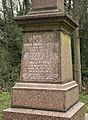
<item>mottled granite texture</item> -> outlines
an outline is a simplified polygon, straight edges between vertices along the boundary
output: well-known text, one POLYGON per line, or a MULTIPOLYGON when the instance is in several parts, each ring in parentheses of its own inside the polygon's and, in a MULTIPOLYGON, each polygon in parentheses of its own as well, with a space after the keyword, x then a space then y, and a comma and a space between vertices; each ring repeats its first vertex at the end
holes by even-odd
POLYGON ((64 0, 32 0, 32 9, 34 10, 38 9, 36 10, 40 9, 38 10, 47 9, 49 10, 50 9, 58 9, 63 12, 64 12, 64 3, 63 5, 64 0))
POLYGON ((54 32, 50 31, 52 32, 47 31, 49 32, 33 32, 25 33, 24 38, 23 52, 21 72, 21 81, 30 82, 39 82, 56 83, 62 83, 66 82, 71 81, 73 80, 72 65, 71 47, 71 39, 70 35, 65 34, 67 33, 56 31, 54 32))
POLYGON ((36 110, 30 109, 14 108, 10 108, 6 110, 3 112, 4 116, 3 115, 3 120, 85 120, 84 105, 83 103, 77 103, 77 104, 66 112, 60 112, 50 111, 36 110))
POLYGON ((50 110, 67 111, 68 109, 76 103, 78 102, 78 97, 79 93, 78 90, 78 86, 75 81, 73 82, 72 82, 64 84, 43 84, 27 83, 20 83, 16 84, 12 91, 12 107, 17 107, 30 108, 50 110))

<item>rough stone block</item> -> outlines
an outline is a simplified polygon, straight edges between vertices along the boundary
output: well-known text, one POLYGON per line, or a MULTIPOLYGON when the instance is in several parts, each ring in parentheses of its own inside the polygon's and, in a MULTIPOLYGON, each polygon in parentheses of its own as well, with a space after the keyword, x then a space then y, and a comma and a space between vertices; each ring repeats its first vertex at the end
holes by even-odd
POLYGON ((12 96, 12 107, 16 107, 31 108, 47 110, 54 110, 65 111, 69 109, 71 107, 76 103, 78 102, 78 97, 79 93, 78 90, 78 86, 75 81, 74 82, 70 82, 65 84, 44 84, 28 83, 20 83, 16 84, 14 88, 13 87, 12 96))
POLYGON ((84 116, 85 118, 84 108, 84 104, 79 102, 80 103, 78 103, 73 107, 66 112, 62 112, 50 111, 37 110, 29 109, 13 108, 12 108, 5 110, 4 109, 3 115, 4 113, 3 120, 85 120, 84 116))

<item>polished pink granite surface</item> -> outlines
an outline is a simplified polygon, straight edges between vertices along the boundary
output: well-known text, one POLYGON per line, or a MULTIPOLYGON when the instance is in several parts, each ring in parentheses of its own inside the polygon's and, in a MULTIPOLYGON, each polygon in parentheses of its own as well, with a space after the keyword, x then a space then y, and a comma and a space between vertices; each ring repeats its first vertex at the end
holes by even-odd
POLYGON ((82 120, 86 119, 83 117, 85 117, 84 108, 84 104, 79 102, 80 103, 78 103, 73 107, 66 112, 56 112, 52 111, 36 110, 30 109, 14 108, 10 108, 6 110, 3 112, 4 114, 3 120, 82 120))
POLYGON ((33 108, 47 110, 52 110, 65 111, 69 109, 71 107, 76 103, 78 102, 78 98, 79 92, 78 93, 79 89, 78 86, 74 80, 73 82, 71 82, 64 84, 49 84, 33 83, 18 83, 13 87, 12 94, 12 106, 17 107, 29 108, 33 108))

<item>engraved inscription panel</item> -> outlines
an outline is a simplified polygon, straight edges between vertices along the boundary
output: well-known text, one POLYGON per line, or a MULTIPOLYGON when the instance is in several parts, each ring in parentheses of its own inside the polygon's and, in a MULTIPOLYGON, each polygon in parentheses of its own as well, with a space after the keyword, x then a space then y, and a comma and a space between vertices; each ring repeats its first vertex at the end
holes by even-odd
POLYGON ((58 40, 59 36, 59 32, 33 32, 31 33, 25 33, 25 39, 23 49, 22 67, 21 74, 21 80, 25 81, 29 81, 30 83, 30 81, 45 82, 57 82, 60 78, 60 60, 59 39, 58 40))

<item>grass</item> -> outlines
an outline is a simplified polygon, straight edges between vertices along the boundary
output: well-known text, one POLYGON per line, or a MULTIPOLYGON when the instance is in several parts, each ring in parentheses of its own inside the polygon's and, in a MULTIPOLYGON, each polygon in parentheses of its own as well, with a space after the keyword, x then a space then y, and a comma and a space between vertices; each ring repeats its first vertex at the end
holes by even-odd
MULTIPOLYGON (((0 120, 2 120, 2 111, 7 108, 10 107, 11 101, 11 96, 9 92, 0 92, 0 120)), ((88 112, 88 95, 80 95, 80 101, 84 102, 85 104, 85 110, 87 114, 88 112)))
POLYGON ((88 113, 88 95, 80 95, 80 101, 81 101, 85 103, 85 112, 88 113))
POLYGON ((9 92, 0 92, 0 120, 2 120, 2 111, 7 108, 10 107, 11 100, 11 96, 9 92))

